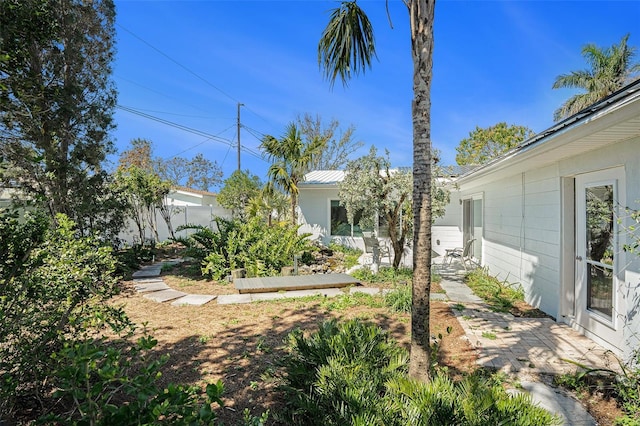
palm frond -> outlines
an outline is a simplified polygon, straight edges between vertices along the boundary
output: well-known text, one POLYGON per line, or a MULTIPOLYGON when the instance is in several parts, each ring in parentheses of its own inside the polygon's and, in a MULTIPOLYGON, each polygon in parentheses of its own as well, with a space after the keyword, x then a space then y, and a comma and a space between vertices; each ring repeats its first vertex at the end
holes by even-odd
POLYGON ((343 1, 340 6, 332 11, 328 25, 322 33, 318 48, 318 61, 321 68, 332 87, 338 75, 345 86, 353 74, 357 75, 371 67, 372 58, 376 57, 374 35, 373 28, 367 16, 355 1, 343 1))

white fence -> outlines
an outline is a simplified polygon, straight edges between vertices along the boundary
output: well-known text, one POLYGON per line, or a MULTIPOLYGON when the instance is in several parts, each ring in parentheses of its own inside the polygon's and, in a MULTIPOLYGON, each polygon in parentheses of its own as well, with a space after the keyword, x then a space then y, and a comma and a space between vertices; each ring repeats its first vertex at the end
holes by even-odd
MULTIPOLYGON (((232 218, 229 211, 219 206, 170 206, 171 214, 171 223, 176 237, 183 237, 194 231, 188 230, 176 231, 180 226, 189 225, 199 225, 209 227, 213 229, 215 226, 214 217, 232 218)), ((118 237, 126 244, 139 243, 140 238, 138 229, 133 221, 129 221, 125 229, 118 237)), ((158 242, 166 241, 170 239, 170 233, 168 227, 159 210, 156 210, 156 220, 158 236, 158 242)), ((145 224, 145 240, 156 240, 155 233, 148 224, 145 224)))

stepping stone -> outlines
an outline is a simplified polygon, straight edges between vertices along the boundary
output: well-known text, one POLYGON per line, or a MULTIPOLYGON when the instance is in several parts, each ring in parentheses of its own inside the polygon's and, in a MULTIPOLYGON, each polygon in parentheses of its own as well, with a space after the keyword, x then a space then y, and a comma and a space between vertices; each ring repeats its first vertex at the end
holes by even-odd
POLYGON ((164 282, 163 278, 157 277, 153 277, 151 278, 134 278, 133 281, 136 285, 139 284, 155 283, 164 282))
POLYGON ((136 284, 135 287, 136 291, 140 293, 150 292, 154 292, 171 289, 164 282, 160 281, 158 282, 153 282, 140 284, 136 284))
POLYGON ((365 287, 352 287, 350 288, 350 292, 351 294, 358 293, 363 293, 371 295, 376 295, 380 294, 380 290, 379 288, 365 287))
POLYGON ((159 291, 149 293, 144 295, 145 298, 159 302, 163 302, 176 299, 187 295, 186 293, 170 289, 159 291))
POLYGON ((135 278, 139 278, 156 277, 160 275, 161 269, 160 267, 150 267, 148 268, 144 268, 137 271, 133 273, 132 277, 135 278))
MULTIPOLYGON (((597 424, 593 418, 580 403, 563 392, 557 389, 538 382, 521 382, 522 389, 529 393, 533 401, 551 412, 560 416, 564 425, 596 426, 597 424)), ((512 394, 518 392, 511 390, 512 394)))
POLYGON ((232 294, 230 295, 222 295, 218 296, 217 300, 218 304, 229 304, 252 303, 251 294, 232 294))
POLYGON ((198 306, 203 305, 207 303, 216 298, 216 296, 212 295, 189 294, 181 298, 175 300, 170 304, 174 306, 194 305, 198 306))

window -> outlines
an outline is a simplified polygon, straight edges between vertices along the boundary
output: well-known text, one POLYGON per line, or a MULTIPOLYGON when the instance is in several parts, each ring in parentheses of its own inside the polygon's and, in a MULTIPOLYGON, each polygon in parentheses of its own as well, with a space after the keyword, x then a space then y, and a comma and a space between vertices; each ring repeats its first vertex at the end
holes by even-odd
POLYGON ((340 200, 331 200, 330 234, 333 236, 352 236, 361 237, 363 231, 373 231, 373 229, 363 228, 359 225, 361 217, 359 213, 355 215, 353 224, 349 224, 346 208, 340 205, 340 200))

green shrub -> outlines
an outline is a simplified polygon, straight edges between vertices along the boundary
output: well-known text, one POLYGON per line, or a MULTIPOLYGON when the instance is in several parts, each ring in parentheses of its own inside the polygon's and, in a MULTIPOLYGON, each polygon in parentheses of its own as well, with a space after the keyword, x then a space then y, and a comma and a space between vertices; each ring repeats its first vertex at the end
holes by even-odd
POLYGON ((253 218, 245 222, 238 219, 230 220, 216 217, 217 232, 205 227, 190 227, 194 232, 187 237, 179 240, 188 248, 186 254, 202 262, 202 274, 217 280, 224 279, 233 269, 245 268, 248 276, 273 276, 279 274, 282 267, 293 265, 294 256, 313 249, 312 244, 308 238, 309 234, 298 234, 298 227, 285 223, 269 226, 259 218, 253 218))
POLYGON ((399 284, 390 291, 386 293, 384 299, 386 307, 387 305, 393 312, 411 313, 412 303, 412 286, 405 284, 399 284))
POLYGON ((561 424, 558 419, 532 402, 527 394, 508 395, 500 383, 477 374, 466 376, 459 382, 455 382, 443 374, 436 374, 429 383, 424 383, 404 378, 397 378, 388 383, 386 399, 390 401, 390 408, 385 419, 387 425, 492 425, 507 424, 513 426, 537 426, 561 424))
POLYGON ((289 340, 290 355, 284 360, 285 374, 282 388, 287 395, 288 403, 286 417, 291 424, 308 425, 338 425, 349 424, 351 417, 370 412, 375 412, 379 407, 379 397, 384 391, 385 383, 392 377, 407 371, 407 353, 399 347, 379 328, 354 320, 339 324, 333 320, 322 324, 317 332, 306 338, 300 330, 290 333, 289 340))
POLYGON ((359 264, 358 260, 362 254, 362 250, 337 243, 333 240, 329 245, 329 249, 335 252, 339 252, 344 253, 344 266, 348 269, 354 266, 359 264))
POLYGON ((306 338, 299 330, 289 336, 289 355, 283 362, 285 371, 281 388, 285 391, 288 403, 283 416, 286 424, 305 425, 349 425, 358 426, 381 425, 389 426, 440 425, 487 425, 504 424, 519 426, 539 426, 557 424, 557 420, 549 413, 533 404, 527 395, 509 396, 497 381, 476 375, 466 377, 457 383, 440 373, 435 375, 430 383, 422 383, 407 378, 407 354, 379 328, 353 320, 338 325, 335 320, 323 323, 317 332, 306 338))
POLYGON ((370 268, 366 267, 361 268, 353 272, 351 275, 358 279, 372 284, 379 283, 389 283, 393 284, 400 283, 412 283, 413 271, 411 268, 401 267, 397 269, 385 266, 379 268, 378 272, 374 273, 370 268))
POLYGON ((104 339, 67 342, 62 349, 52 355, 54 376, 59 386, 53 395, 58 402, 54 412, 43 417, 40 421, 48 423, 73 424, 110 425, 170 424, 177 425, 209 425, 217 418, 211 407, 212 402, 222 405, 221 397, 223 390, 223 383, 208 384, 204 396, 198 387, 169 385, 164 389, 159 388, 156 382, 160 376, 160 368, 166 363, 168 355, 154 360, 149 351, 158 343, 155 339, 145 336, 132 345, 127 342, 109 342, 104 339))
POLYGON ((40 398, 56 384, 51 379, 50 355, 60 349, 69 337, 82 338, 92 333, 99 327, 108 325, 115 331, 122 331, 129 323, 122 310, 105 302, 118 291, 117 280, 114 276, 115 261, 110 248, 103 245, 96 237, 77 237, 73 222, 63 215, 56 216, 56 225, 51 225, 44 216, 28 214, 21 220, 14 214, 0 213, 0 245, 3 261, 0 267, 0 412, 9 412, 17 396, 40 398))

